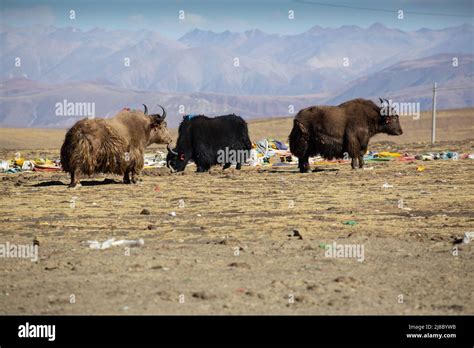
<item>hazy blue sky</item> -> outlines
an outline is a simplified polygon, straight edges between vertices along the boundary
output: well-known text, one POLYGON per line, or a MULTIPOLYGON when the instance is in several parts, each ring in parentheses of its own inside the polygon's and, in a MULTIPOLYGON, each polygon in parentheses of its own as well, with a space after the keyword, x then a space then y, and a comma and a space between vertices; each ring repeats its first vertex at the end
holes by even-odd
POLYGON ((130 29, 153 29, 169 37, 175 38, 194 28, 200 28, 219 32, 227 30, 240 31, 256 28, 272 33, 290 34, 303 32, 316 24, 325 27, 338 27, 342 25, 355 25, 366 27, 378 21, 386 26, 406 30, 416 30, 422 27, 433 28, 442 28, 468 23, 473 24, 474 0, 365 0, 355 1, 323 0, 319 1, 305 0, 163 0, 156 1, 146 0, 103 0, 99 1, 81 0, 72 1, 60 0, 0 0, 1 8, 1 22, 13 25, 42 24, 60 26, 73 26, 85 30, 97 27, 109 29, 123 28, 130 29), (68 12, 72 9, 76 11, 76 20, 70 20, 68 12), (186 20, 180 22, 178 15, 180 10, 185 11, 186 20), (397 13, 400 9, 405 11, 403 20, 397 19, 397 13), (296 16, 293 20, 288 19, 288 10, 293 10, 296 16))

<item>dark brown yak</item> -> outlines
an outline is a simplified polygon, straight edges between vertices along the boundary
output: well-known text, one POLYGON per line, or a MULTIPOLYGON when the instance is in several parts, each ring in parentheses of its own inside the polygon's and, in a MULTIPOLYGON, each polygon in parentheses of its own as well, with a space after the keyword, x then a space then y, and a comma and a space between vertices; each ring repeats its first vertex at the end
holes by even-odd
POLYGON ((373 101, 362 99, 354 99, 336 106, 314 106, 300 110, 295 117, 292 131, 289 136, 290 150, 299 160, 299 168, 302 173, 307 172, 310 168, 308 160, 310 156, 320 155, 326 159, 350 157, 352 160, 351 165, 353 169, 357 169, 357 161, 360 168, 364 166, 363 156, 366 152, 370 138, 376 134, 381 133, 392 135, 401 135, 402 131, 398 117, 390 107, 387 100, 380 99, 382 105, 378 106, 373 101))
POLYGON ((144 112, 124 109, 111 119, 83 119, 79 121, 67 132, 61 150, 61 162, 63 170, 71 174, 71 181, 70 188, 80 184, 80 175, 91 175, 95 173, 109 173, 124 175, 124 183, 137 183, 137 178, 144 166, 144 148, 153 143, 170 143, 172 139, 168 131, 165 120, 166 112, 162 106, 163 115, 156 114, 148 116, 146 104, 144 112), (131 181, 129 175, 131 173, 131 181))

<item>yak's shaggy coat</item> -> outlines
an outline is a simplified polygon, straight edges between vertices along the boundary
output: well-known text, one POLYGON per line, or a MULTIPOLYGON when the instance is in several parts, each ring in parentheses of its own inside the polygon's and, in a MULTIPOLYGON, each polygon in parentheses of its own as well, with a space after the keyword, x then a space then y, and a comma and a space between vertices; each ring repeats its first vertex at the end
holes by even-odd
POLYGON ((370 138, 378 133, 386 133, 390 135, 401 135, 402 131, 397 115, 390 114, 386 115, 382 112, 387 105, 377 106, 373 101, 362 99, 354 99, 336 106, 314 106, 300 110, 295 117, 293 127, 289 137, 290 149, 293 154, 299 158, 299 166, 301 173, 309 170, 308 158, 319 154, 326 159, 341 158, 348 156, 352 158, 351 166, 355 169, 358 163, 361 168, 364 164, 363 157, 366 151, 370 138))
MULTIPOLYGON (((179 136, 174 150, 169 149, 167 160, 168 166, 177 171, 183 171, 189 160, 193 159, 196 164, 198 172, 208 171, 212 165, 220 164, 224 164, 224 169, 229 167, 231 163, 219 163, 219 151, 242 151, 245 153, 249 153, 252 147, 249 137, 247 123, 239 116, 232 114, 212 118, 202 115, 190 117, 186 116, 181 123, 179 127, 179 136)), ((237 163, 236 168, 240 169, 242 164, 247 159, 245 155, 241 161, 237 163)))
POLYGON ((124 175, 124 183, 130 183, 129 173, 133 175, 131 182, 135 182, 144 165, 144 160, 143 156, 145 147, 152 143, 169 143, 171 138, 168 132, 164 118, 159 115, 147 115, 139 111, 123 110, 112 119, 84 119, 77 122, 67 133, 61 149, 61 162, 63 170, 71 174, 71 187, 79 184, 79 175, 92 175, 96 173, 108 173, 124 175))

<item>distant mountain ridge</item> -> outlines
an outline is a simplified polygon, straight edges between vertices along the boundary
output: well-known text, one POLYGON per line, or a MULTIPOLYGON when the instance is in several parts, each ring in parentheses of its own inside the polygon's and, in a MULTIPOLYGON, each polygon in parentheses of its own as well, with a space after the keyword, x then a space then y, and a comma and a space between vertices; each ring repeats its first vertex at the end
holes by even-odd
POLYGON ((474 105, 474 55, 456 54, 440 54, 420 59, 402 61, 375 73, 353 81, 344 92, 328 100, 329 103, 339 103, 362 95, 368 98, 375 98, 380 95, 389 95, 405 102, 416 101, 424 104, 425 109, 431 105, 432 93, 432 87, 435 82, 439 85, 438 104, 443 107, 469 106, 474 105))
MULTIPOLYGON (((16 27, 0 25, 0 46, 2 53, 0 60, 0 126, 67 126, 73 120, 59 119, 51 114, 53 104, 66 98, 96 102, 98 114, 105 116, 124 106, 142 103, 146 101, 168 103, 172 111, 180 105, 194 112, 202 112, 226 110, 235 111, 249 117, 287 115, 290 105, 296 107, 319 103, 336 103, 354 97, 396 96, 400 98, 421 100, 422 108, 428 108, 431 84, 435 82, 449 86, 474 85, 472 78, 474 47, 474 27, 468 24, 440 30, 422 29, 411 32, 388 28, 378 23, 369 27, 345 26, 338 28, 324 28, 315 26, 300 34, 293 35, 271 34, 255 29, 239 33, 227 31, 220 33, 195 29, 187 33, 177 40, 170 40, 152 30, 108 30, 97 28, 85 32, 71 27, 59 28, 50 26, 16 27), (454 56, 459 59, 459 66, 454 69, 451 63, 454 56), (15 67, 15 58, 21 58, 21 66, 15 67)), ((473 105, 472 89, 440 94, 440 107, 461 107, 473 105)))
POLYGON ((84 32, 75 28, 35 27, 24 28, 0 27, 0 39, 2 54, 0 80, 22 77, 45 82, 97 81, 104 80, 125 88, 152 90, 163 92, 205 92, 241 95, 294 95, 332 91, 344 86, 348 82, 382 69, 403 60, 420 58, 442 53, 474 54, 473 42, 474 32, 473 26, 467 25, 441 30, 422 30, 410 32, 387 28, 379 23, 366 29, 355 26, 343 26, 337 29, 314 27, 303 33, 296 35, 268 34, 256 29, 241 33, 192 30, 176 41, 166 39, 156 32, 147 30, 134 31, 94 29, 84 32), (22 58, 22 67, 15 67, 13 63, 16 57, 22 58), (130 66, 125 66, 125 59, 129 59, 130 66))

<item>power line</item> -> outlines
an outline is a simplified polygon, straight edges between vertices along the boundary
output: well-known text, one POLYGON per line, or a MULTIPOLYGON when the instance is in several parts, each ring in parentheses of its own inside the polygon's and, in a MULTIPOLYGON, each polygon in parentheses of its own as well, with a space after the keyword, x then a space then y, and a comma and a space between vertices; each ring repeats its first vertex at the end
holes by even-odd
MULTIPOLYGON (((363 7, 347 5, 339 4, 332 4, 326 3, 316 2, 305 0, 295 0, 297 2, 305 4, 309 4, 319 6, 332 7, 341 8, 345 8, 357 10, 374 11, 392 13, 398 14, 398 10, 379 8, 363 7)), ((474 18, 470 15, 439 13, 423 12, 403 10, 404 13, 417 15, 438 16, 457 17, 468 18, 474 18)))

